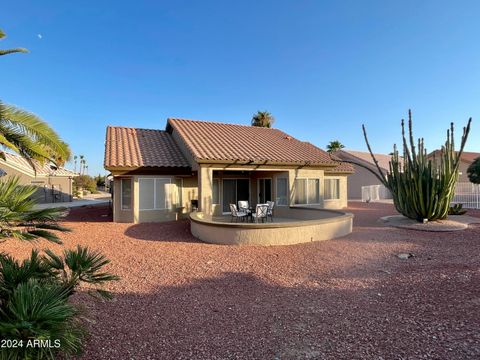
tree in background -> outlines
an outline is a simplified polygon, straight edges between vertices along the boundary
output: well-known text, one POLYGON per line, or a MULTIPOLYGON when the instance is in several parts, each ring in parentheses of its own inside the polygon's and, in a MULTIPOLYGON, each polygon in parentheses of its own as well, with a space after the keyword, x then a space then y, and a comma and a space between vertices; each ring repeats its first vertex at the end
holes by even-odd
POLYGON ((262 127, 271 128, 275 120, 275 119, 272 115, 272 114, 266 111, 257 111, 257 113, 253 115, 251 122, 251 126, 262 127))
POLYGON ((477 157, 470 165, 467 170, 468 177, 471 182, 475 184, 480 184, 480 157, 477 157))
POLYGON ((74 176, 73 184, 76 189, 81 189, 89 191, 94 194, 97 190, 97 182, 91 176, 85 175, 80 175, 75 177, 74 176))
POLYGON ((105 185, 105 177, 100 174, 93 179, 96 181, 97 187, 104 187, 105 185))
POLYGON ((327 152, 329 153, 333 153, 338 151, 346 147, 339 141, 337 140, 334 141, 330 141, 330 142, 327 146, 327 152))
POLYGON ((73 157, 74 161, 74 171, 76 174, 77 170, 76 172, 77 166, 77 162, 78 156, 76 155, 73 157))
MULTIPOLYGON (((35 170, 33 160, 37 160, 44 164, 45 161, 52 162, 58 166, 62 165, 69 160, 71 153, 69 147, 47 123, 34 114, 18 108, 14 106, 3 104, 0 100, 0 143, 6 148, 17 153, 28 161, 35 170)), ((15 48, 13 49, 0 50, 0 56, 15 53, 24 53, 28 51, 23 48, 15 48)), ((0 30, 0 39, 5 38, 5 33, 0 30)), ((5 158, 4 153, 0 150, 0 157, 5 158)))
POLYGON ((79 167, 79 171, 80 175, 83 175, 83 168, 85 160, 85 159, 84 155, 79 155, 79 160, 80 158, 79 164, 80 162, 79 167))

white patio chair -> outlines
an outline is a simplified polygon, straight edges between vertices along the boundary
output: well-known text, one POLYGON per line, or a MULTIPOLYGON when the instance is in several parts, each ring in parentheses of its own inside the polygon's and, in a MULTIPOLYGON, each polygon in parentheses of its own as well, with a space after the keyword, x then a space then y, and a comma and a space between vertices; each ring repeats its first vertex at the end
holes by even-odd
POLYGON ((247 201, 238 201, 238 210, 241 212, 245 212, 247 215, 250 212, 249 207, 249 202, 247 201))
POLYGON ((229 204, 231 212, 231 221, 233 222, 234 218, 237 223, 239 218, 241 220, 242 220, 246 218, 247 214, 244 212, 238 211, 236 205, 234 204, 229 204))
POLYGON ((268 205, 264 204, 258 204, 256 207, 255 213, 252 213, 252 216, 256 223, 257 222, 258 224, 258 221, 260 218, 263 223, 264 219, 267 219, 268 207, 268 205))
POLYGON ((272 222, 273 222, 273 211, 275 203, 276 202, 271 201, 267 201, 268 210, 267 211, 267 221, 269 216, 270 217, 272 222))

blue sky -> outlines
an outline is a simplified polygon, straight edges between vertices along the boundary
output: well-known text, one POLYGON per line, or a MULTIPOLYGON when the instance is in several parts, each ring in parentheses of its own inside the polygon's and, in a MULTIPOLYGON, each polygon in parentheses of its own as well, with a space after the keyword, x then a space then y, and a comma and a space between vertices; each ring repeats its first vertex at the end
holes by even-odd
POLYGON ((269 110, 277 119, 275 126, 299 138, 323 147, 331 140, 338 139, 350 149, 365 150, 360 124, 366 123, 372 147, 379 152, 390 152, 394 142, 399 142, 400 119, 406 116, 409 107, 413 110, 416 135, 425 137, 427 147, 430 151, 443 143, 446 130, 452 120, 456 123, 458 136, 470 115, 474 120, 467 150, 480 152, 480 24, 478 20, 480 5, 478 1, 230 1, 35 1, 2 1, 0 16, 0 26, 9 37, 0 43, 0 48, 24 46, 32 53, 6 56, 0 59, 0 99, 36 113, 51 124, 71 146, 75 154, 85 154, 91 175, 102 172, 105 130, 108 124, 163 129, 168 116, 248 124, 253 113, 259 110, 269 110))

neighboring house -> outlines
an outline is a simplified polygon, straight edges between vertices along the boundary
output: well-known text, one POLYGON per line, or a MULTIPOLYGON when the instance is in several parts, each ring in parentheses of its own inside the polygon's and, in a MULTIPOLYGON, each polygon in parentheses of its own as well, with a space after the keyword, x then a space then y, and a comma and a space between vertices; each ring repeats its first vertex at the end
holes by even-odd
MULTIPOLYGON (((362 199, 362 186, 378 185, 382 185, 379 179, 369 171, 362 167, 357 165, 353 165, 355 173, 348 178, 348 200, 357 200, 362 199)), ((365 152, 349 150, 339 150, 334 153, 334 156, 338 157, 340 160, 353 161, 361 164, 378 173, 378 171, 369 152, 365 152)), ((389 169, 389 163, 391 159, 391 155, 378 154, 374 154, 384 175, 385 175, 389 169)))
POLYGON ((178 119, 167 119, 166 131, 108 126, 106 134, 105 167, 114 177, 113 215, 116 222, 139 222, 175 220, 196 208, 208 215, 217 215, 230 212, 229 204, 247 199, 253 205, 275 200, 275 216, 282 216, 282 209, 296 204, 309 205, 323 208, 338 209, 347 206, 347 176, 353 172, 351 165, 334 162, 326 152, 309 143, 300 141, 277 129, 178 119))
MULTIPOLYGON (((458 182, 468 182, 470 181, 468 177, 467 170, 468 168, 473 162, 476 158, 480 157, 480 153, 474 152, 463 152, 460 159, 459 173, 460 173, 458 182)), ((441 155, 441 150, 436 150, 428 154, 428 158, 434 160, 435 158, 439 159, 441 155)))
POLYGON ((58 168, 46 163, 43 165, 36 161, 32 161, 35 167, 35 172, 30 163, 20 156, 9 153, 5 153, 6 160, 0 159, 0 166, 1 176, 18 176, 20 184, 39 186, 35 196, 36 200, 41 203, 62 202, 67 202, 72 201, 73 177, 77 175, 72 171, 60 167, 58 168))

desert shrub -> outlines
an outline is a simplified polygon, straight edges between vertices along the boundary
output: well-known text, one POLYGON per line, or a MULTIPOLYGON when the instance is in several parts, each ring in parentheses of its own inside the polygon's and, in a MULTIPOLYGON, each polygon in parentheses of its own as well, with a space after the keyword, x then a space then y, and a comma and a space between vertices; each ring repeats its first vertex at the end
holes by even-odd
POLYGON ((89 191, 93 193, 97 191, 97 185, 95 179, 88 175, 79 175, 74 178, 74 186, 77 188, 82 188, 89 191))
POLYGON ((376 172, 360 162, 348 161, 362 167, 373 173, 386 188, 391 192, 396 210, 404 216, 421 222, 446 218, 455 192, 455 185, 458 179, 460 159, 470 131, 471 118, 464 129, 459 151, 455 150, 453 122, 447 133, 446 140, 440 151, 440 155, 434 160, 429 159, 422 138, 415 142, 412 127, 411 113, 409 110, 408 135, 405 134, 405 127, 403 119, 401 124, 403 143, 403 151, 401 155, 395 144, 392 157, 389 165, 390 169, 385 176, 381 169, 368 141, 366 130, 363 125, 364 138, 371 156, 376 167, 376 172))
POLYGON ((471 182, 475 184, 480 184, 480 157, 478 157, 470 164, 467 170, 468 177, 471 182))
POLYGON ((449 208, 448 214, 451 215, 463 215, 467 213, 467 210, 465 209, 463 209, 463 204, 455 204, 449 208))
MULTIPOLYGON (((103 270, 109 261, 101 254, 79 245, 75 250, 65 250, 62 257, 47 249, 42 255, 36 250, 32 250, 30 257, 20 262, 6 253, 0 253, 0 339, 16 346, 8 346, 0 347, 0 359, 55 359, 59 353, 63 357, 78 353, 81 349, 82 341, 86 333, 78 322, 79 309, 68 301, 70 297, 82 283, 88 283, 91 292, 105 298, 110 298, 111 294, 103 289, 101 285, 119 278, 103 270), (37 346, 28 346, 36 343, 37 346), (41 341, 43 346, 38 346, 41 341)), ((64 208, 34 210, 35 203, 30 196, 37 189, 33 186, 20 186, 17 178, 13 177, 0 182, 0 238, 32 241, 41 238, 58 243, 62 243, 54 231, 70 231, 59 224, 58 220, 66 213, 64 208)))
POLYGON ((54 359, 60 354, 64 356, 78 354, 82 348, 82 342, 86 334, 78 319, 79 311, 77 307, 68 302, 69 298, 75 291, 81 283, 88 283, 92 287, 92 291, 105 298, 110 298, 111 294, 107 291, 103 290, 101 286, 108 282, 119 278, 102 270, 109 262, 104 256, 85 247, 78 246, 75 250, 65 250, 63 256, 59 256, 48 250, 42 255, 33 249, 29 258, 20 262, 6 254, 0 254, 0 338, 21 346, 0 349, 0 359, 54 359), (47 346, 26 346, 36 340, 47 342, 47 346))

